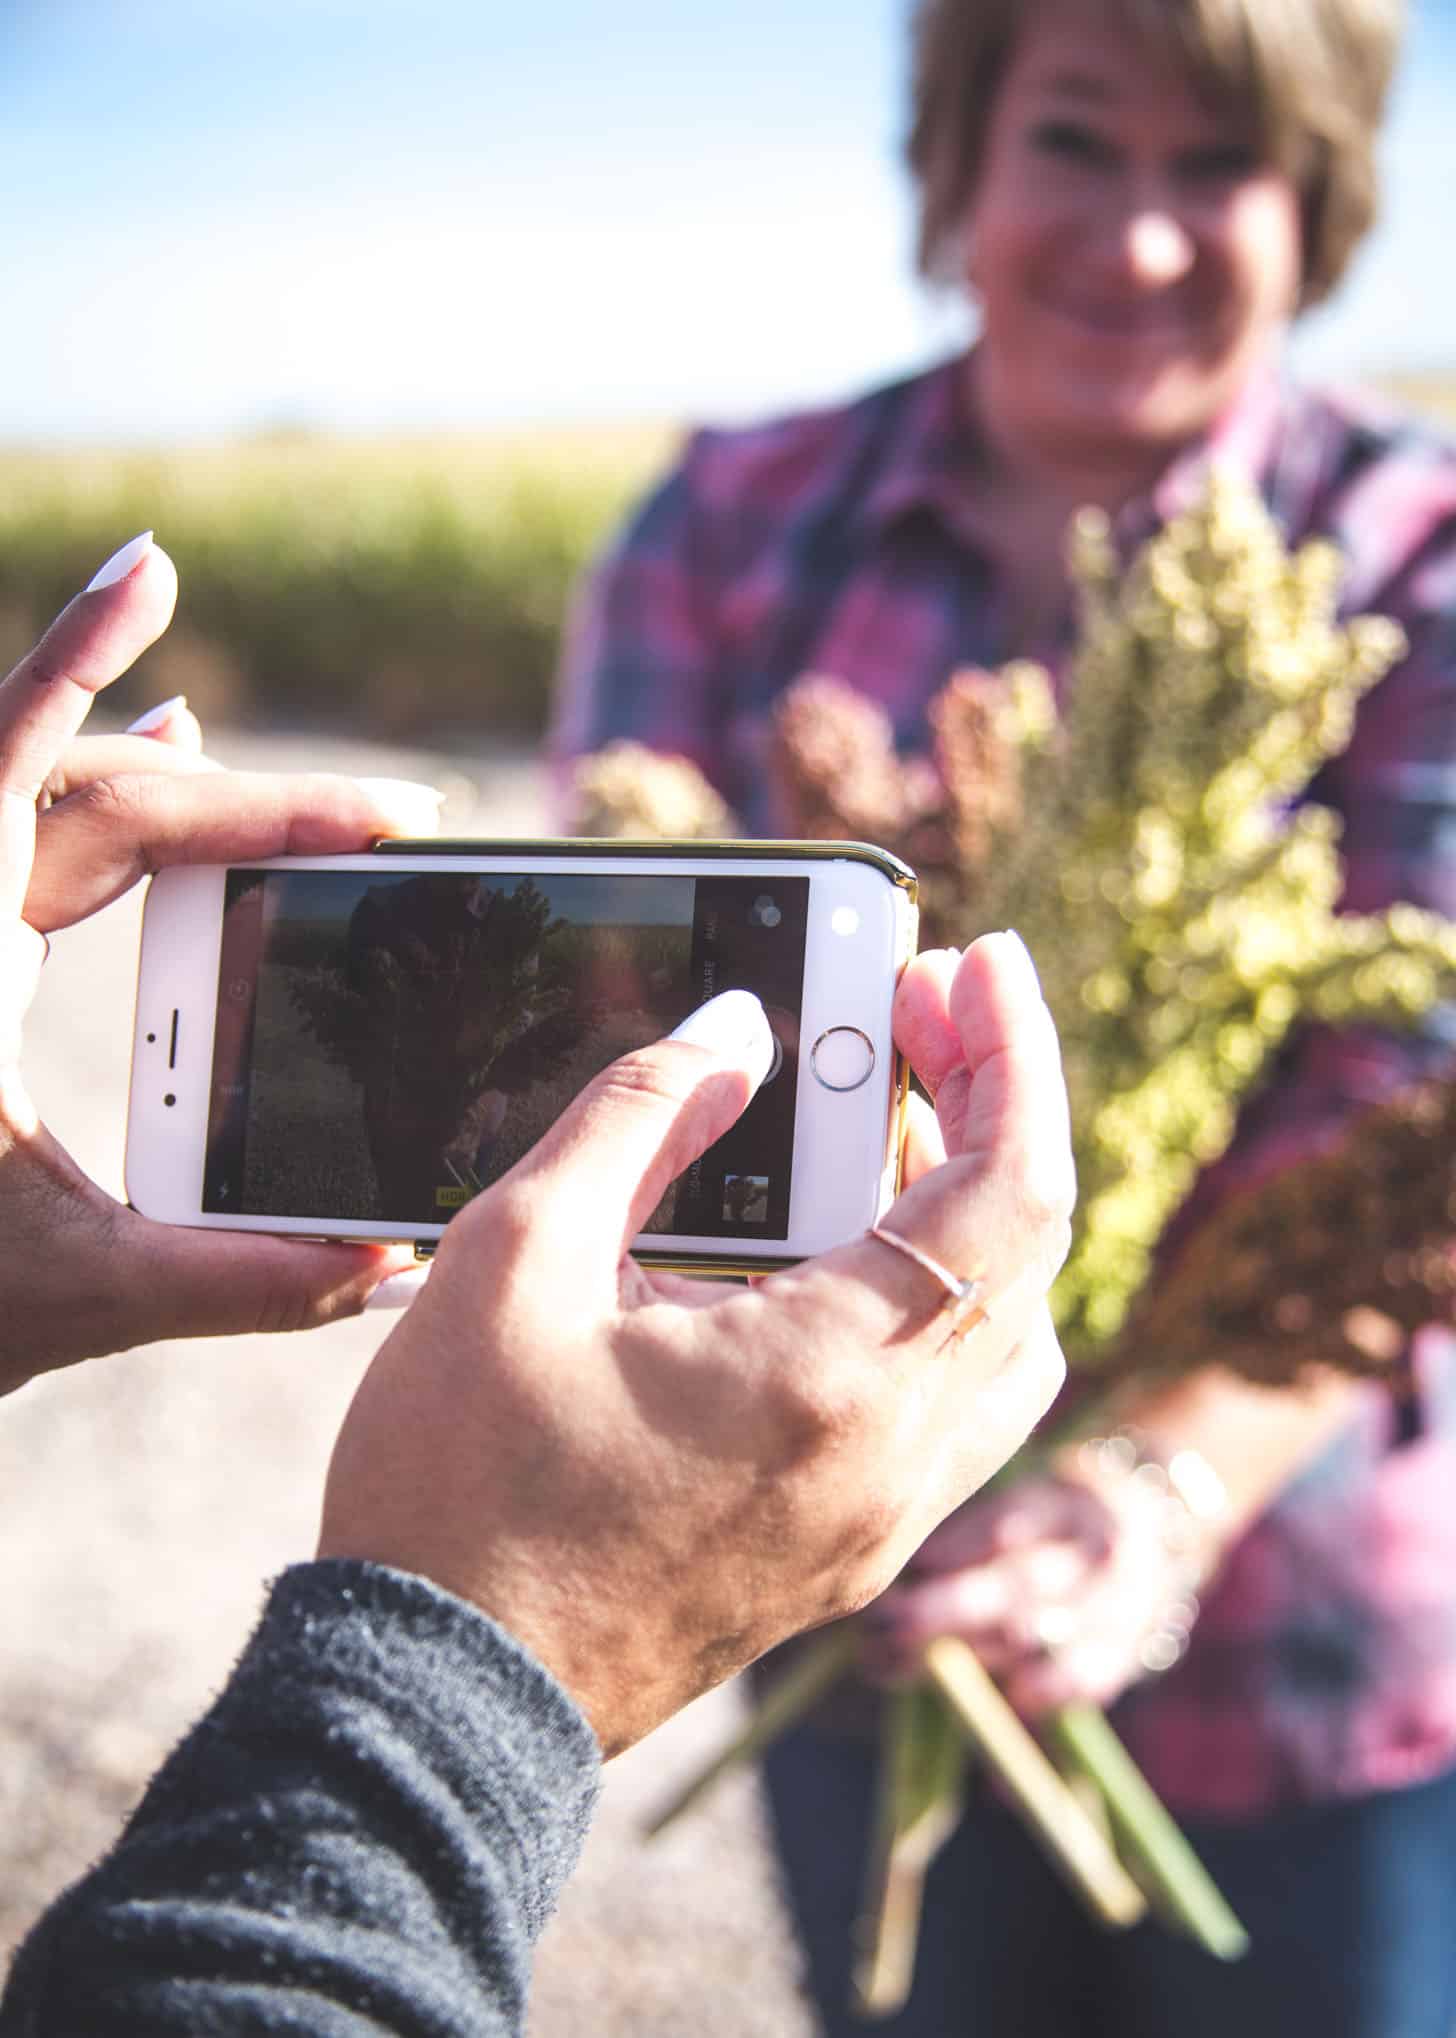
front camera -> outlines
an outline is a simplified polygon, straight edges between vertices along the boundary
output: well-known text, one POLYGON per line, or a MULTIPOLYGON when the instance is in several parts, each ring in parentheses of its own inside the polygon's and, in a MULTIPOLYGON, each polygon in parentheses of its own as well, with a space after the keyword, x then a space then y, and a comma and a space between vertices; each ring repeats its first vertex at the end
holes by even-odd
POLYGON ((166 1106, 170 1107, 175 1105, 177 1100, 175 1094, 167 1093, 164 1097, 163 1101, 166 1106))

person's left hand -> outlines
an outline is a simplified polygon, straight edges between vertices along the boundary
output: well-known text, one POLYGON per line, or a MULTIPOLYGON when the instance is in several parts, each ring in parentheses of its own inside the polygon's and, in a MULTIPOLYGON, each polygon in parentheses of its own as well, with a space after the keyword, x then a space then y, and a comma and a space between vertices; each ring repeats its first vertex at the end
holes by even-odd
POLYGON ((1107 1703, 1149 1671, 1143 1650, 1186 1595, 1187 1559, 1174 1553, 1167 1534, 1166 1495, 1138 1480, 1085 1481, 1071 1471, 1030 1477, 1001 1492, 973 1500, 933 1532, 891 1589, 866 1611, 866 1668, 871 1676, 896 1681, 913 1676, 926 1643, 946 1634, 968 1642, 1018 1710, 1031 1718, 1067 1703, 1107 1703))
POLYGON ((88 917, 164 864, 359 850, 381 834, 433 832, 434 808, 428 789, 315 774, 287 778, 221 771, 203 758, 196 721, 179 708, 143 733, 88 739, 76 737, 96 693, 124 671, 167 625, 176 596, 176 571, 164 552, 141 539, 123 550, 67 608, 0 686, 0 1309, 5 1325, 0 1394, 40 1372, 162 1338, 301 1327, 357 1310, 382 1279, 411 1262, 409 1251, 372 1245, 319 1245, 294 1239, 157 1225, 118 1203, 90 1180, 40 1122, 21 1075, 21 1031, 53 932, 88 917))

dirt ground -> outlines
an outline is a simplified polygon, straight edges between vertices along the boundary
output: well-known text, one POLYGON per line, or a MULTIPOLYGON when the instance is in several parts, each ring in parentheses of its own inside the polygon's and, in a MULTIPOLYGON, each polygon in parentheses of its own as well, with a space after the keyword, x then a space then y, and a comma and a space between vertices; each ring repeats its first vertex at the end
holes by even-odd
MULTIPOLYGON (((107 1844, 158 1760, 214 1692, 248 1632, 267 1577, 311 1550, 327 1450, 356 1381, 388 1325, 374 1316, 299 1337, 231 1339, 151 1347, 31 1384, 0 1409, 0 1953, 6 1956, 38 1911, 107 1844)), ((531 2038, 812 2038, 816 2027, 796 1984, 796 1955, 776 1890, 756 1787, 748 1776, 725 1783, 707 1806, 650 1848, 637 1837, 642 1817, 738 1717, 730 1690, 703 1701, 609 1770, 605 1802, 582 1869, 540 1948, 531 2038)), ((26 1072, 46 1120, 97 1179, 119 1191, 139 903, 131 899, 57 940, 28 1032, 26 1072)), ((446 830, 524 834, 542 827, 542 792, 532 766, 517 755, 443 760, 308 739, 221 737, 211 747, 228 765, 344 769, 429 778, 447 791, 446 830)))

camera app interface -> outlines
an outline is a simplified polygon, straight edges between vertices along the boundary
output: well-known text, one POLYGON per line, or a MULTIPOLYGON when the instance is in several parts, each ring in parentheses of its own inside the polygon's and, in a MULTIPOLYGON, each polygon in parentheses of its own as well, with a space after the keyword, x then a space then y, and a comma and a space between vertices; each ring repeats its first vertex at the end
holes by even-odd
POLYGON ((728 988, 749 988, 763 1000, 776 1040, 775 1068, 734 1127, 670 1188, 645 1229, 661 1235, 787 1237, 809 879, 777 877, 690 877, 640 873, 403 873, 231 870, 227 878, 203 1207, 210 1212, 440 1224, 518 1161, 597 1071, 622 1053, 660 1038, 705 1000, 728 988))

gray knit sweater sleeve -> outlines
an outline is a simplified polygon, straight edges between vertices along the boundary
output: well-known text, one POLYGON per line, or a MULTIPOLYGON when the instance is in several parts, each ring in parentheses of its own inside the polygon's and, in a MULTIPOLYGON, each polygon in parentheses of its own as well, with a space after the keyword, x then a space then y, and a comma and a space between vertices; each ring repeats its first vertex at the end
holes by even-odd
POLYGON ((276 1582, 259 1626, 221 1696, 160 1770, 113 1850, 44 1916, 20 1951, 0 2011, 3 2038, 115 2038, 115 2034, 273 2033, 494 2038, 523 2030, 531 1948, 580 1852, 599 1783, 599 1750, 587 1723, 561 1688, 510 1636, 472 1607, 414 1577, 372 1565, 332 1561, 294 1567, 276 1582))

